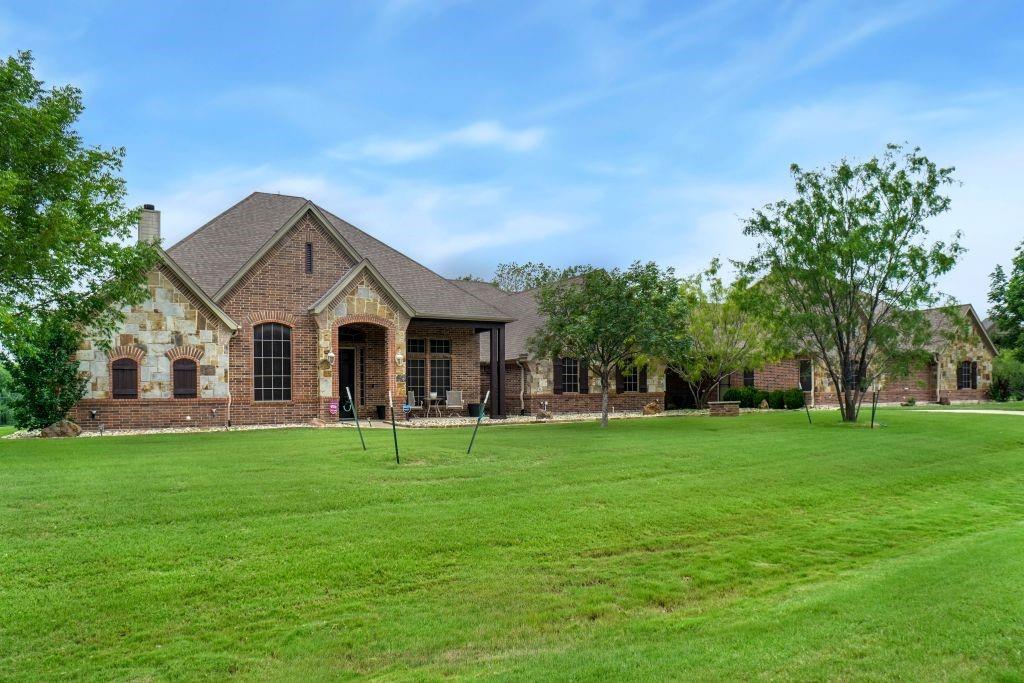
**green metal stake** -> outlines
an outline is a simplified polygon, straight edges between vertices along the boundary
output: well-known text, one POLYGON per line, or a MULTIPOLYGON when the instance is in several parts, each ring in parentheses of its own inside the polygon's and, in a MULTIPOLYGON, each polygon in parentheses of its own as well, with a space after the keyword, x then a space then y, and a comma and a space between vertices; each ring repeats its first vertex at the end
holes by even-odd
POLYGON ((388 398, 390 409, 395 451, 396 455, 396 464, 400 464, 399 448, 398 444, 393 401, 391 392, 389 390, 388 394, 388 398))
POLYGON ((485 408, 489 398, 490 393, 489 389, 486 393, 481 409, 477 417, 477 421, 467 451, 468 456, 471 452, 480 423, 483 417, 485 408))
POLYGON ((875 416, 877 407, 878 397, 878 392, 877 390, 873 392, 872 414, 871 417, 871 428, 874 429, 875 420, 875 416))
POLYGON ((364 438, 361 432, 361 428, 358 416, 358 411, 353 401, 349 386, 345 388, 349 403, 349 408, 352 412, 354 416, 358 434, 364 451, 366 451, 366 447, 364 438))
POLYGON ((809 425, 813 425, 810 413, 809 412, 809 408, 805 400, 805 411, 808 421, 809 425))

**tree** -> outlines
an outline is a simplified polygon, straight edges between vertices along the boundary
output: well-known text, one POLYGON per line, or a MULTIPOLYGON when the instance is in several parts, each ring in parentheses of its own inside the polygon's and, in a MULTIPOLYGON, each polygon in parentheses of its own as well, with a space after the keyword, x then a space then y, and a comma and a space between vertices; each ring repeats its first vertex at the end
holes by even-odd
POLYGON ((941 192, 953 182, 953 168, 940 168, 915 149, 889 144, 882 156, 857 164, 844 160, 826 170, 805 171, 796 165, 791 166, 797 197, 763 207, 745 222, 745 234, 759 239, 756 255, 744 265, 746 274, 765 278, 759 287, 766 305, 775 306, 778 323, 825 368, 839 398, 843 421, 856 421, 866 388, 881 374, 905 371, 921 358, 921 349, 931 336, 930 324, 919 308, 937 303, 936 278, 950 271, 963 251, 957 232, 951 242, 928 242, 927 221, 949 209, 950 199, 941 192))
POLYGON ((521 264, 514 262, 500 263, 496 269, 491 283, 506 292, 519 292, 537 288, 546 283, 555 280, 571 278, 578 276, 593 269, 589 266, 583 265, 560 269, 537 262, 528 262, 521 264))
POLYGON ((58 315, 48 315, 35 325, 22 327, 23 335, 14 341, 2 360, 10 374, 14 395, 10 404, 18 427, 29 429, 44 428, 64 418, 84 394, 87 378, 78 368, 75 355, 82 338, 80 328, 58 315))
POLYGON ((137 302, 146 293, 139 287, 159 256, 151 245, 124 245, 137 221, 137 211, 125 209, 125 182, 119 175, 125 150, 118 148, 108 150, 86 146, 74 127, 83 110, 80 90, 70 86, 47 89, 33 75, 31 53, 22 51, 0 63, 0 339, 16 338, 20 324, 44 312, 60 311, 65 321, 110 328, 120 316, 118 304, 137 302))
POLYGON ((988 299, 991 305, 990 316, 994 324, 993 334, 995 342, 1001 346, 1014 350, 1020 357, 1024 357, 1024 241, 1016 247, 1008 278, 1001 265, 997 265, 990 277, 990 289, 988 299))
POLYGON ((601 393, 602 427, 606 427, 608 419, 608 394, 616 369, 634 363, 634 358, 663 345, 661 336, 667 333, 667 322, 670 303, 676 295, 677 284, 671 270, 663 271, 654 263, 643 264, 636 262, 627 270, 590 269, 576 278, 552 280, 542 283, 537 293, 538 311, 547 320, 528 342, 531 351, 541 358, 572 357, 600 378, 601 393))
POLYGON ((6 425, 10 423, 12 418, 11 403, 13 398, 12 389, 12 380, 10 374, 3 363, 0 363, 0 425, 6 425))
POLYGON ((755 305, 756 299, 745 280, 738 279, 727 286, 720 276, 720 263, 716 258, 705 272, 681 281, 678 299, 672 304, 671 321, 671 334, 665 337, 666 345, 658 352, 666 361, 668 367, 689 384, 697 406, 705 405, 710 395, 727 375, 741 369, 758 369, 778 358, 783 350, 783 341, 771 316, 763 315, 755 305))

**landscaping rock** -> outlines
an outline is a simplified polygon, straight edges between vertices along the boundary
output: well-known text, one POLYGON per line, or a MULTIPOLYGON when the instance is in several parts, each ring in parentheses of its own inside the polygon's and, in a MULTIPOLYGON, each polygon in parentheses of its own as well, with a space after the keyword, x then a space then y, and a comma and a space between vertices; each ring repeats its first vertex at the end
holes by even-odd
POLYGON ((762 399, 762 400, 759 405, 760 410, 761 409, 769 409, 770 407, 768 402, 767 399, 762 399))
POLYGON ((75 423, 68 420, 61 420, 45 428, 40 431, 40 436, 45 438, 66 437, 74 437, 79 435, 82 430, 80 426, 75 423))
POLYGON ((314 418, 309 421, 310 425, 314 427, 321 428, 325 427, 326 423, 322 420, 318 418, 314 418))
POLYGON ((552 413, 542 410, 538 410, 535 416, 537 420, 549 420, 553 417, 552 413))
POLYGON ((661 413, 663 410, 662 406, 656 402, 652 402, 645 405, 642 410, 642 415, 653 415, 661 413))

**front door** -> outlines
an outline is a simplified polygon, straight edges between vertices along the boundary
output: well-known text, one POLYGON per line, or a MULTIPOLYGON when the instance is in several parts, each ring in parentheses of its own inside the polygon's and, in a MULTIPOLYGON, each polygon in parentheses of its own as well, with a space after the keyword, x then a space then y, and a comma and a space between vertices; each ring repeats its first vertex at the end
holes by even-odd
POLYGON ((350 393, 354 402, 358 400, 355 384, 355 348, 340 348, 339 353, 339 368, 340 406, 339 415, 341 419, 350 419, 354 417, 354 411, 356 407, 349 403, 346 387, 350 393))

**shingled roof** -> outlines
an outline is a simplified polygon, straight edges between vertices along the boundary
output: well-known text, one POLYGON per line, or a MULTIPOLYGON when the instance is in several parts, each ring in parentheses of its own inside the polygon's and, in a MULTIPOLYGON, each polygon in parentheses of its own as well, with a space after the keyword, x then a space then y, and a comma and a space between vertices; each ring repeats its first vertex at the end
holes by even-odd
POLYGON ((214 300, 223 295, 225 286, 242 274, 248 264, 278 236, 284 227, 309 210, 325 221, 357 261, 367 260, 415 312, 415 317, 491 321, 510 321, 512 317, 469 292, 312 202, 302 197, 254 192, 168 249, 167 253, 214 300))
MULTIPOLYGON (((487 282, 452 280, 452 283, 505 313, 514 320, 506 325, 505 352, 506 360, 513 360, 528 355, 527 344, 529 338, 544 323, 544 317, 539 313, 534 289, 521 292, 506 292, 487 282)), ((481 359, 489 358, 488 340, 486 336, 481 336, 481 359)))

